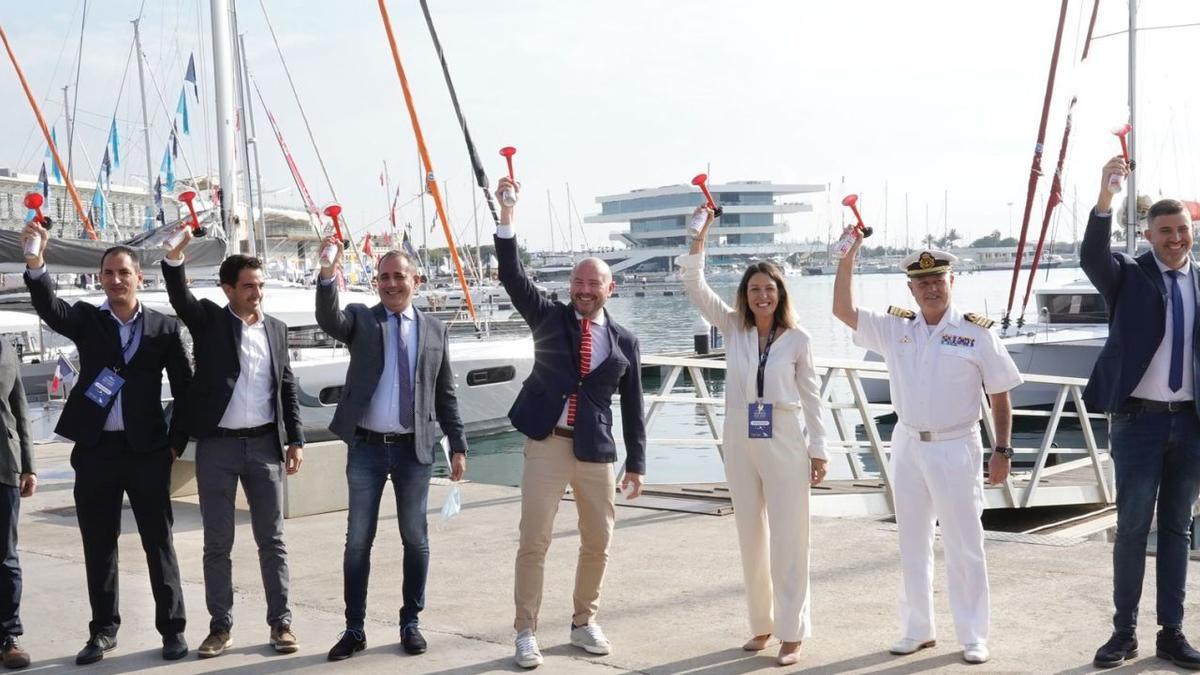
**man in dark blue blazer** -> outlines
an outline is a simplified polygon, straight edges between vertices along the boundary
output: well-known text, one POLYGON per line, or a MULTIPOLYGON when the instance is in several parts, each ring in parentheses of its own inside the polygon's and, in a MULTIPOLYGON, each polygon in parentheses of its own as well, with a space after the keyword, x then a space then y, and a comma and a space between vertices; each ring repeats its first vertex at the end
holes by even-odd
POLYGON ((1148 532, 1157 510, 1157 621, 1161 627, 1156 639, 1156 655, 1185 668, 1200 669, 1200 653, 1189 645, 1181 629, 1193 507, 1200 489, 1200 364, 1198 323, 1200 269, 1190 257, 1193 240, 1190 218, 1181 201, 1162 199, 1150 208, 1144 235, 1153 250, 1136 257, 1111 251, 1111 177, 1128 174, 1126 161, 1118 155, 1105 164, 1099 198, 1089 220, 1081 248, 1081 266, 1107 303, 1110 331, 1083 396, 1088 408, 1110 413, 1110 447, 1116 477, 1118 522, 1113 551, 1114 633, 1095 655, 1094 666, 1114 667, 1137 655, 1136 624, 1144 574, 1148 532))
MULTIPOLYGON (((522 483, 522 511, 515 579, 516 663, 528 669, 543 663, 535 636, 542 595, 545 556, 551 541, 554 518, 567 484, 571 486, 578 513, 581 544, 576 577, 570 638, 573 644, 593 654, 608 654, 612 647, 595 620, 614 522, 616 444, 613 435, 612 395, 619 394, 626 459, 621 488, 630 500, 640 495, 645 466, 645 438, 638 338, 610 318, 603 305, 615 287, 608 265, 594 257, 578 262, 571 275, 570 305, 545 299, 526 275, 520 261, 512 227, 513 207, 502 202, 501 223, 494 238, 500 279, 519 313, 530 326, 535 344, 535 363, 508 416, 516 429, 527 436, 522 483)), ((501 179, 497 194, 518 189, 508 178, 501 179)))

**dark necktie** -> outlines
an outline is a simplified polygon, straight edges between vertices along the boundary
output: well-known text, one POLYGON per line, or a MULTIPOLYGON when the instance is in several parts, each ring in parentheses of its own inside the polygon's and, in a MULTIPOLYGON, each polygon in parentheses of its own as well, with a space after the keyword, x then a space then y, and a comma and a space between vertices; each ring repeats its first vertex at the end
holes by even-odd
POLYGON ((1182 388, 1184 339, 1184 312, 1182 295, 1178 281, 1181 272, 1169 269, 1166 273, 1171 281, 1172 333, 1172 341, 1168 384, 1171 391, 1176 392, 1182 388))
POLYGON ((396 333, 397 347, 397 378, 399 390, 399 424, 405 428, 414 431, 414 404, 412 374, 410 369, 408 351, 404 336, 403 328, 404 316, 395 313, 397 329, 396 333))
MULTIPOLYGON (((590 370, 592 347, 592 337, 590 333, 590 319, 583 318, 581 322, 580 369, 580 378, 586 376, 590 370)), ((575 424, 578 400, 578 392, 571 395, 568 402, 567 425, 573 427, 575 424)))

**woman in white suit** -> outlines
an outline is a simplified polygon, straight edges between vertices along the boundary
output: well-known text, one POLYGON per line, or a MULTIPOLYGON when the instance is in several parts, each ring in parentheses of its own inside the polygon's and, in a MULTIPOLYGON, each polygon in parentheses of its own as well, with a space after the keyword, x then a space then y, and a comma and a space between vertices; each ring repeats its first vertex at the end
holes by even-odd
POLYGON ((753 263, 746 271, 739 284, 734 308, 730 308, 704 281, 704 238, 714 218, 710 209, 703 205, 696 210, 708 212, 701 234, 693 239, 689 254, 676 258, 689 297, 708 321, 717 326, 725 337, 727 365, 723 449, 726 476, 732 496, 747 594, 752 637, 743 647, 748 651, 761 651, 774 634, 781 642, 778 660, 781 666, 798 662, 801 640, 811 635, 809 580, 809 487, 824 480, 827 458, 818 385, 809 334, 798 325, 780 269, 768 262, 753 263))

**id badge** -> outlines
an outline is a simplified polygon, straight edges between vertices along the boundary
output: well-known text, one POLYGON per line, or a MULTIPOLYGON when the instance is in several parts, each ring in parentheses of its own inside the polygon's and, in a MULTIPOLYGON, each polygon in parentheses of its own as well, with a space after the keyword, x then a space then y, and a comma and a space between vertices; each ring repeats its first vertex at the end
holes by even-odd
POLYGON ((107 408, 124 384, 126 380, 108 368, 104 368, 85 392, 85 396, 102 408, 107 408))
POLYGON ((749 404, 748 417, 748 437, 752 439, 769 439, 773 437, 773 431, 772 416, 773 406, 769 403, 756 402, 749 404))

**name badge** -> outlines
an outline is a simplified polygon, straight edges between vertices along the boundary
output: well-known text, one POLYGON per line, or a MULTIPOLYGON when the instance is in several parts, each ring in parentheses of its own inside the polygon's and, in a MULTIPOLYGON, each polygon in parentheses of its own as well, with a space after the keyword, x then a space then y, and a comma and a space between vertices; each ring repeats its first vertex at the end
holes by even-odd
POLYGON ((97 377, 85 392, 85 396, 102 408, 107 408, 112 400, 122 388, 126 380, 107 367, 105 368, 97 377))
POLYGON ((773 419, 772 414, 773 408, 772 404, 756 402, 748 405, 748 437, 752 439, 769 439, 773 437, 773 419))

